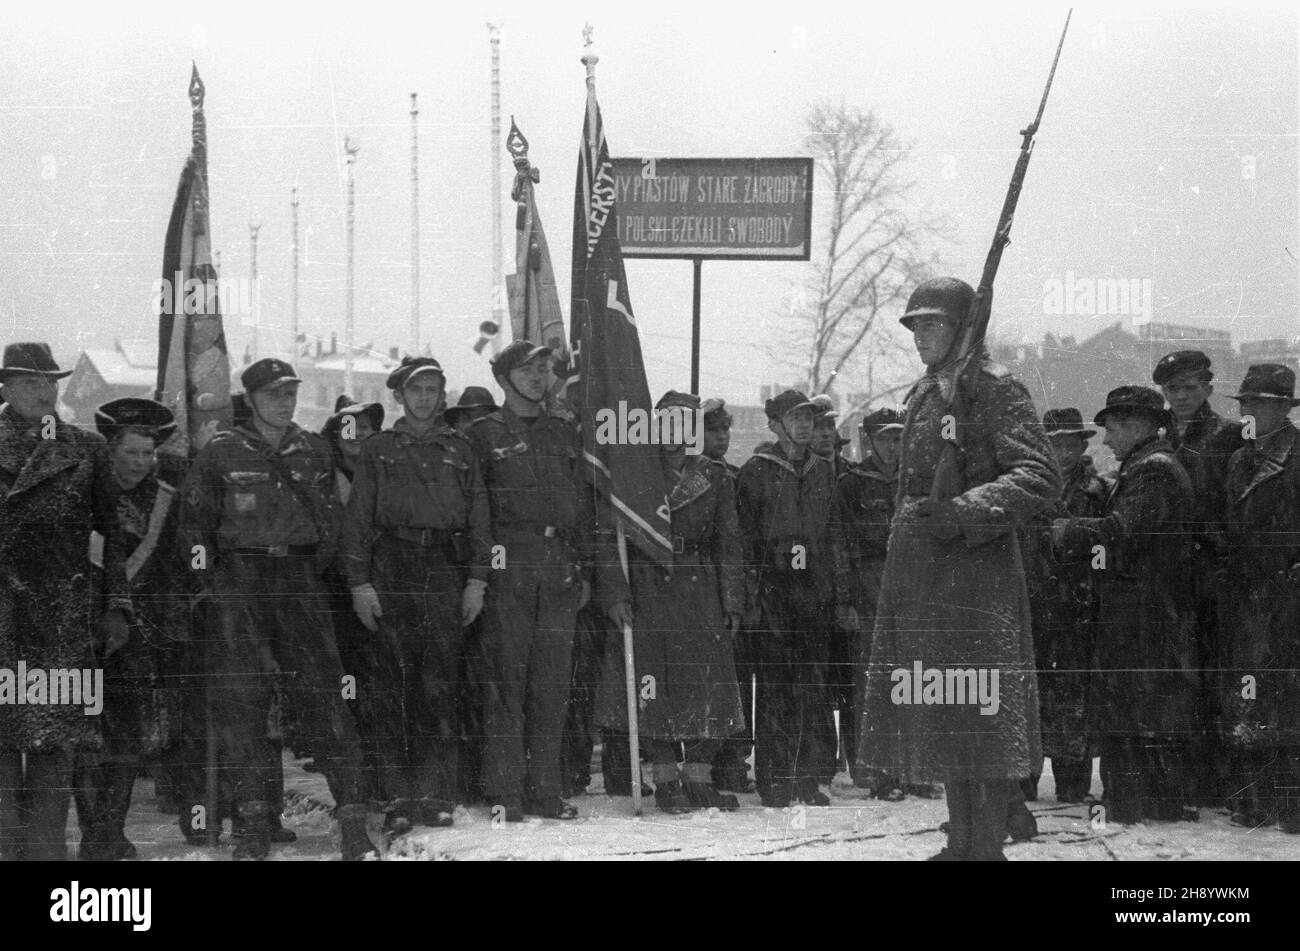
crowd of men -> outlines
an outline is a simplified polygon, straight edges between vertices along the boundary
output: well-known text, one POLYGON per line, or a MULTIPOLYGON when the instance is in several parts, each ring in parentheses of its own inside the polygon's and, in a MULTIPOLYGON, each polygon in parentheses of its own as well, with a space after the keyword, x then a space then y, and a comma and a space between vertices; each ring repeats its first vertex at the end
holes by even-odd
POLYGON ((928 370, 899 411, 878 408, 861 419, 859 463, 848 461, 831 401, 788 390, 765 403, 772 437, 738 467, 726 460, 731 419, 724 402, 670 390, 655 408, 695 413, 704 426, 703 454, 688 454, 684 439, 662 447, 673 536, 672 569, 632 548, 622 552, 587 478, 579 428, 551 381, 566 374, 549 349, 517 340, 491 362, 504 402, 473 386, 447 407, 445 372, 432 357, 405 358, 386 381, 403 414, 386 429, 383 406, 341 399, 320 435, 294 423, 299 378, 284 360, 263 359, 244 370, 234 423, 184 459, 159 451, 177 429, 168 408, 140 397, 101 406, 94 434, 57 418, 58 369, 46 344, 10 344, 0 368, 0 669, 104 670, 104 712, 0 696, 0 858, 65 858, 69 803, 75 792, 81 859, 134 858, 124 830, 135 779, 148 767, 193 843, 230 818, 236 858, 258 860, 295 835, 283 826, 282 745, 311 757, 335 800, 344 860, 366 859, 412 827, 451 825, 456 804, 484 807, 503 822, 575 819, 598 740, 607 795, 632 793, 622 631, 635 631, 639 743, 658 810, 738 809, 737 793, 757 793, 763 806, 828 806, 837 772, 879 799, 945 795, 950 812, 943 860, 1001 859, 1004 840, 1036 834, 1029 810, 1048 756, 1059 802, 1092 800, 1092 759, 1101 757, 1100 802, 1110 823, 1195 820, 1201 807, 1228 806, 1234 824, 1300 833, 1300 437, 1287 415, 1298 402, 1291 368, 1252 365, 1235 394, 1242 420, 1222 420, 1209 406, 1214 371, 1204 353, 1180 350, 1157 362, 1152 383, 1113 389, 1095 416, 1119 469, 1101 474, 1086 451, 1095 434, 1078 407, 1050 407, 1040 420, 1024 387, 981 352, 966 360, 957 347, 974 291, 949 277, 920 284, 902 317, 928 370), (957 489, 939 492, 936 473, 956 459, 957 489))

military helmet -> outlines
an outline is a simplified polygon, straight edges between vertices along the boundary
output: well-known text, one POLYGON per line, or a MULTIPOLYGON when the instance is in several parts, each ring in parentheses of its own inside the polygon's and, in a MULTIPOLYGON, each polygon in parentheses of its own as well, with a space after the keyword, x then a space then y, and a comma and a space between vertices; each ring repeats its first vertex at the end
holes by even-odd
POLYGON ((965 324, 976 292, 969 284, 955 277, 942 277, 924 281, 912 293, 908 300, 905 313, 900 321, 909 331, 915 318, 927 315, 947 316, 956 321, 959 328, 965 324))

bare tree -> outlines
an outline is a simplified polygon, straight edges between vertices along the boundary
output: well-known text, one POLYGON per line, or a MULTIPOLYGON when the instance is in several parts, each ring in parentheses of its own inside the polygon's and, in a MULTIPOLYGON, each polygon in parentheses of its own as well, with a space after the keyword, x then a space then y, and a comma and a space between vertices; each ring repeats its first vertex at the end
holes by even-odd
POLYGON ((838 384, 879 397, 898 389, 907 351, 892 325, 912 287, 939 263, 934 247, 947 239, 951 227, 942 219, 915 208, 909 197, 915 183, 904 173, 912 148, 872 111, 856 111, 842 104, 818 103, 808 111, 806 144, 815 162, 817 219, 824 223, 807 280, 793 289, 790 318, 782 342, 786 364, 797 353, 797 365, 809 393, 831 392, 838 384))

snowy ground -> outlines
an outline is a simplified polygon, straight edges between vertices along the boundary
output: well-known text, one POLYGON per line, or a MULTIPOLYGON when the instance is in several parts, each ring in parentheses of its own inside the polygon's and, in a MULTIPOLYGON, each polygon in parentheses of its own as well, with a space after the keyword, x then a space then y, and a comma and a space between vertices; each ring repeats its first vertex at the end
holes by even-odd
MULTIPOLYGON (((418 829, 394 842, 388 860, 824 860, 920 860, 938 851, 945 841, 937 826, 948 817, 944 801, 910 798, 897 804, 857 798, 852 787, 833 786, 831 807, 763 808, 755 795, 743 796, 737 813, 694 813, 672 817, 658 812, 649 798, 640 818, 632 815, 631 799, 605 796, 598 769, 589 792, 572 800, 581 812, 578 820, 566 822, 533 818, 522 824, 495 823, 487 807, 458 808, 452 829, 418 829)), ((1084 805, 1057 804, 1050 772, 1040 781, 1040 800, 1030 804, 1041 833, 1033 842, 1007 846, 1010 860, 1294 860, 1300 857, 1300 837, 1283 834, 1274 827, 1250 830, 1230 825, 1226 813, 1202 808, 1200 822, 1094 827, 1084 805)), ((287 825, 300 836, 294 845, 273 847, 273 860, 337 860, 338 834, 327 811, 331 801, 323 778, 286 759, 287 825)), ((228 833, 217 850, 187 845, 177 832, 176 817, 156 811, 151 781, 137 783, 127 834, 145 860, 229 861, 228 833)), ((70 841, 76 840, 75 816, 69 824, 70 841)), ((1093 791, 1101 789, 1094 774, 1093 791)))

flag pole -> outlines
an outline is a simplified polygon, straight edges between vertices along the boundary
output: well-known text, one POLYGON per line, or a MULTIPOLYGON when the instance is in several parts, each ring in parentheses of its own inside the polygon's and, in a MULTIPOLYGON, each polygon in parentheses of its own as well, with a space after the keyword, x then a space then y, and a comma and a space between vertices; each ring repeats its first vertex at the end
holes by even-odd
POLYGON ((492 200, 492 321, 497 325, 497 333, 490 339, 494 352, 500 352, 503 338, 501 331, 506 319, 505 292, 503 280, 503 238, 501 221, 502 213, 502 169, 499 143, 501 139, 500 80, 500 42, 501 22, 491 20, 487 25, 490 37, 491 57, 491 107, 490 148, 492 200))
POLYGON ((292 241, 291 245, 292 257, 291 298, 291 359, 296 359, 299 355, 298 346, 299 336, 299 205, 298 186, 295 184, 292 189, 291 199, 292 215, 292 241))
MULTIPOLYGON (((629 733, 629 755, 631 771, 631 790, 634 816, 642 815, 642 793, 640 759, 638 702, 633 629, 629 623, 622 624, 627 709, 629 733)), ((630 577, 625 533, 621 521, 617 525, 617 540, 620 562, 625 579, 630 584, 630 577)))
POLYGON ((412 279, 411 342, 411 353, 414 357, 419 354, 419 338, 420 334, 419 321, 420 293, 419 258, 419 210, 418 155, 418 118, 417 93, 413 92, 410 95, 411 137, 411 202, 412 208, 411 263, 412 279))
POLYGON ((355 205, 354 167, 360 146, 358 141, 352 137, 345 137, 344 145, 346 156, 347 186, 346 215, 346 282, 344 392, 353 395, 354 339, 355 239, 354 235, 355 205))

